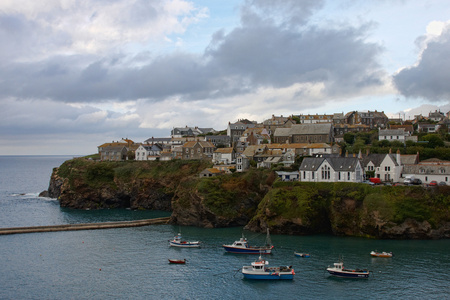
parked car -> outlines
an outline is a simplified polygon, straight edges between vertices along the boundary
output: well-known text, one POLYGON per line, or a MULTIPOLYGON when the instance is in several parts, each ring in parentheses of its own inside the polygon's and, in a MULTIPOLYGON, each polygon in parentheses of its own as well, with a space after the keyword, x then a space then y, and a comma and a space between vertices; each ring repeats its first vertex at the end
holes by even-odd
POLYGON ((446 182, 442 181, 437 184, 440 186, 446 186, 447 185, 446 182))
POLYGON ((369 181, 375 184, 381 184, 381 179, 379 178, 373 177, 369 179, 369 181))
POLYGON ((429 184, 429 186, 437 186, 438 185, 437 181, 431 181, 429 184))
POLYGON ((361 183, 372 185, 374 185, 374 183, 368 180, 366 180, 361 183))
POLYGON ((419 179, 417 178, 412 180, 411 179, 410 185, 421 185, 422 183, 423 182, 419 179))

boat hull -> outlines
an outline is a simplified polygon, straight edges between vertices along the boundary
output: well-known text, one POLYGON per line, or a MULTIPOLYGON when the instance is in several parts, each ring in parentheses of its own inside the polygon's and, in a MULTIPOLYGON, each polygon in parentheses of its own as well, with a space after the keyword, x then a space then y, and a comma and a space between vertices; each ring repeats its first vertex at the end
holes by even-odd
POLYGON ((198 243, 180 243, 172 241, 170 241, 170 246, 174 247, 191 248, 199 248, 200 246, 200 244, 198 243))
POLYGON ((278 273, 270 274, 269 273, 263 274, 251 274, 243 273, 244 278, 248 279, 257 280, 292 280, 294 279, 294 275, 292 273, 282 274, 276 274, 278 273))
POLYGON ((328 271, 330 275, 343 278, 369 278, 369 271, 361 272, 350 272, 344 271, 326 270, 328 271))
POLYGON ((295 256, 300 257, 306 257, 306 258, 310 257, 310 254, 302 253, 294 253, 295 256))
POLYGON ((247 254, 271 254, 272 248, 274 247, 263 247, 243 248, 230 246, 224 245, 223 246, 225 250, 226 251, 230 253, 247 254))
POLYGON ((173 259, 169 259, 169 263, 172 264, 185 264, 186 262, 186 260, 185 259, 181 260, 173 259))

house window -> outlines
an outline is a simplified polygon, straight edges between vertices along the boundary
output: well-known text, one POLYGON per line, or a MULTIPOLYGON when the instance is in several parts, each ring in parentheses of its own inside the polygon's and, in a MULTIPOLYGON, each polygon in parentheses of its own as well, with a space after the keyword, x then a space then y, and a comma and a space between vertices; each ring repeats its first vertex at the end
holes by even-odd
POLYGON ((312 178, 314 181, 314 172, 312 172, 312 178))
POLYGON ((303 179, 306 179, 306 171, 303 171, 303 179))
POLYGON ((427 175, 425 178, 425 182, 429 181, 428 180, 427 175))
POLYGON ((419 173, 425 173, 425 169, 421 168, 420 167, 419 173))
POLYGON ((328 166, 323 166, 321 169, 322 175, 322 179, 329 180, 330 178, 330 167, 328 166))
POLYGON ((352 173, 348 172, 348 177, 347 175, 348 178, 346 179, 350 180, 351 176, 351 174, 352 173))
POLYGON ((445 171, 442 167, 440 170, 439 168, 439 173, 444 174, 445 171))
POLYGON ((339 172, 338 175, 338 179, 341 180, 341 172, 339 172))

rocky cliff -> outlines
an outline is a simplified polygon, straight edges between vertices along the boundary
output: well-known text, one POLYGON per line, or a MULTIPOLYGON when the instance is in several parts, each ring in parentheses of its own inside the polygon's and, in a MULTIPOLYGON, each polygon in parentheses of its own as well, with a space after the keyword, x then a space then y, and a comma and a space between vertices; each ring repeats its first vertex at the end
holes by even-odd
POLYGON ((435 187, 431 189, 425 189, 418 187, 372 187, 364 184, 310 183, 277 182, 275 174, 269 170, 251 170, 247 172, 200 179, 197 174, 210 165, 206 162, 194 161, 148 162, 96 162, 83 159, 75 159, 66 162, 58 168, 54 169, 50 182, 48 193, 50 197, 58 198, 62 207, 84 209, 94 209, 128 207, 135 209, 147 209, 172 211, 171 223, 212 228, 216 227, 245 226, 250 230, 264 232, 267 227, 273 233, 303 235, 320 233, 393 239, 433 239, 450 237, 450 187, 435 187))

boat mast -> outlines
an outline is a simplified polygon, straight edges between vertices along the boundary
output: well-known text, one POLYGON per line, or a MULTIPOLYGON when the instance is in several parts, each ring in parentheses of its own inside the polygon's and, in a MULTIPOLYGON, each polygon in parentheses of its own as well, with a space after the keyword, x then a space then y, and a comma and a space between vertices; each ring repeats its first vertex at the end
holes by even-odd
POLYGON ((267 228, 266 244, 267 245, 271 246, 272 244, 269 232, 269 228, 267 228))

